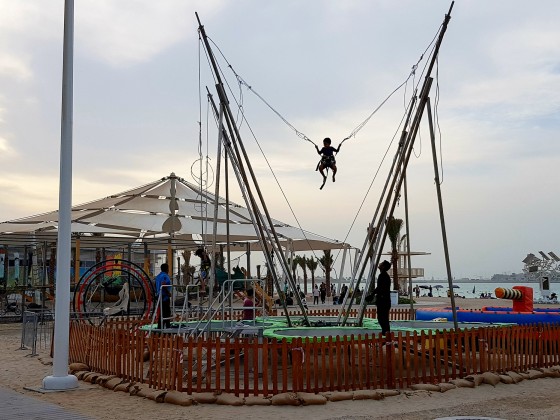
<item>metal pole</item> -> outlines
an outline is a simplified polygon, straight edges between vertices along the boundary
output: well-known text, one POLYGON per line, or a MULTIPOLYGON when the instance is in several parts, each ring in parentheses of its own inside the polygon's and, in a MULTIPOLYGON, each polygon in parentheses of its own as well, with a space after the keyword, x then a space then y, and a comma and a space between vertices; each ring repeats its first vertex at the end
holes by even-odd
POLYGON ((70 283, 71 245, 71 216, 72 194, 72 130, 73 108, 73 40, 74 0, 66 0, 64 12, 64 34, 62 98, 61 137, 60 165, 59 210, 56 285, 55 320, 53 366, 53 375, 43 378, 43 388, 50 390, 65 390, 78 388, 78 381, 76 376, 68 374, 69 338, 70 283))
MULTIPOLYGON (((402 185, 404 170, 405 172, 407 167, 424 109, 432 83, 431 72, 438 57, 440 47, 449 22, 451 17, 450 14, 453 8, 454 2, 452 2, 448 12, 445 16, 438 38, 435 44, 430 63, 426 72, 425 78, 420 95, 420 99, 418 107, 401 154, 399 149, 399 160, 388 195, 385 199, 386 201, 379 219, 379 225, 377 226, 380 230, 375 241, 378 245, 376 249, 377 256, 376 263, 371 266, 367 282, 367 286, 373 280, 387 234, 383 221, 392 215, 397 202, 398 194, 402 185), (394 196, 391 194, 394 190, 394 196)), ((365 296, 362 296, 360 307, 358 314, 358 326, 362 322, 366 305, 365 296)), ((360 279, 364 270, 364 268, 360 274, 360 279)))
POLYGON ((409 294, 410 306, 411 316, 414 312, 413 298, 412 287, 412 277, 410 241, 410 229, 409 220, 408 203, 407 182, 407 178, 405 173, 404 182, 404 195, 405 213, 406 233, 407 239, 406 243, 407 245, 406 250, 408 271, 409 287, 409 294))
MULTIPOLYGON (((255 209, 259 209, 258 216, 261 220, 257 221, 260 225, 262 220, 267 222, 266 228, 274 246, 272 247, 280 262, 289 282, 295 291, 295 281, 292 277, 288 263, 285 259, 281 251, 281 245, 261 190, 257 181, 256 176, 249 159, 247 152, 243 143, 227 98, 218 67, 203 26, 200 21, 198 14, 195 14, 199 23, 199 31, 205 46, 216 81, 216 89, 220 99, 220 103, 224 105, 225 118, 228 129, 231 134, 232 143, 225 147, 232 147, 235 155, 238 168, 241 173, 248 194, 247 201, 247 206, 251 205, 255 209), (245 163, 253 184, 261 206, 263 211, 261 212, 253 194, 250 188, 249 179, 242 162, 246 162, 245 163)), ((299 295, 296 294, 296 301, 301 310, 305 325, 309 325, 309 321, 307 315, 307 309, 299 295)), ((262 242, 263 248, 268 249, 264 244, 265 238, 262 225, 256 227, 262 242)))
POLYGON ((220 181, 221 173, 221 157, 223 134, 223 105, 220 103, 219 114, 219 132, 217 156, 217 162, 215 179, 216 179, 214 198, 213 232, 212 237, 212 257, 210 260, 211 264, 210 273, 208 274, 209 286, 209 298, 208 303, 211 304, 213 299, 213 288, 214 284, 216 263, 215 260, 216 237, 217 233, 217 224, 219 204, 220 181))
POLYGON ((229 281, 231 278, 231 257, 230 234, 230 213, 229 202, 230 204, 229 195, 229 172, 228 153, 226 148, 224 151, 224 173, 225 177, 226 205, 226 238, 227 270, 227 277, 229 281))
MULTIPOLYGON (((251 278, 251 245, 248 241, 246 244, 246 252, 247 268, 246 270, 247 274, 247 278, 251 278)), ((260 279, 260 276, 256 277, 260 279)))
MULTIPOLYGON (((236 176, 252 222, 256 229, 263 252, 269 268, 272 280, 278 292, 281 290, 277 275, 273 266, 272 256, 268 249, 268 245, 272 243, 272 241, 269 234, 269 242, 265 240, 265 232, 262 227, 262 217, 258 211, 254 207, 255 204, 254 199, 247 187, 246 176, 241 172, 243 168, 237 160, 237 156, 232 153, 230 155, 233 163, 232 167, 236 176)), ((231 147, 231 140, 223 127, 222 134, 226 148, 231 147)), ((208 95, 215 117, 218 118, 218 110, 212 96, 208 91, 208 95)), ((282 306, 283 306, 288 326, 292 326, 285 300, 282 300, 282 306)))
POLYGON ((453 281, 451 272, 448 247, 445 224, 443 208, 440 182, 436 151, 435 138, 431 108, 430 100, 428 97, 427 102, 427 111, 429 124, 434 170, 434 179, 436 187, 439 211, 441 226, 444 251, 448 281, 454 325, 455 329, 458 329, 457 317, 457 313, 454 294, 453 281))

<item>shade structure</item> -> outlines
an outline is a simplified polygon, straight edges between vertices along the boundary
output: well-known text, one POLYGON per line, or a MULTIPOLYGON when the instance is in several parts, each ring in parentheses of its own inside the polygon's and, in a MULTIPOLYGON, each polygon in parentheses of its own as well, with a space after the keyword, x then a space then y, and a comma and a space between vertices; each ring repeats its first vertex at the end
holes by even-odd
MULTIPOLYGON (((121 246, 131 243, 145 243, 151 248, 160 248, 169 244, 177 248, 188 248, 211 242, 214 223, 214 205, 218 205, 216 239, 218 244, 226 243, 229 235, 229 242, 246 249, 248 243, 251 250, 262 250, 249 212, 245 207, 218 197, 194 184, 188 182, 172 173, 171 175, 136 188, 72 207, 72 233, 81 240, 82 246, 121 246), (229 218, 225 210, 229 204, 229 218)), ((52 242, 56 241, 58 222, 58 211, 46 213, 0 223, 0 244, 17 246, 47 241, 52 242)), ((348 244, 294 227, 273 218, 272 223, 282 245, 294 251, 337 249, 350 248, 348 244)))

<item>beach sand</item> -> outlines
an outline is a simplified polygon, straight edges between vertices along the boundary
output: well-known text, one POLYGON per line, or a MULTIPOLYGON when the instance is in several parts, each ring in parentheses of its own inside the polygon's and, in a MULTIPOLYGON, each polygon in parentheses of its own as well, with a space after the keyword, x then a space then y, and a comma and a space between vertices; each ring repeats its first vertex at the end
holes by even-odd
MULTIPOLYGON (((279 419, 307 418, 312 419, 432 419, 451 416, 493 417, 511 420, 532 418, 547 419, 560 419, 560 378, 547 378, 521 382, 515 385, 499 384, 495 387, 483 385, 473 389, 464 388, 454 389, 444 393, 435 393, 404 391, 398 396, 379 401, 368 400, 356 401, 330 402, 322 406, 294 407, 263 407, 203 405, 181 407, 168 404, 158 404, 152 401, 81 382, 78 390, 45 394, 24 390, 24 387, 40 387, 43 378, 52 373, 51 359, 45 349, 38 356, 30 357, 30 350, 19 350, 21 325, 17 324, 0 324, 0 387, 13 390, 33 398, 54 403, 68 410, 100 420, 117 419, 149 419, 156 418, 168 420, 192 418, 201 419, 220 419, 238 416, 248 420, 268 418, 279 419)), ((458 299, 457 305, 466 308, 479 308, 486 305, 507 306, 507 302, 494 300, 472 299, 458 299)), ((419 298, 421 306, 442 306, 450 304, 447 298, 419 298)), ((0 406, 0 419, 3 412, 0 406)))

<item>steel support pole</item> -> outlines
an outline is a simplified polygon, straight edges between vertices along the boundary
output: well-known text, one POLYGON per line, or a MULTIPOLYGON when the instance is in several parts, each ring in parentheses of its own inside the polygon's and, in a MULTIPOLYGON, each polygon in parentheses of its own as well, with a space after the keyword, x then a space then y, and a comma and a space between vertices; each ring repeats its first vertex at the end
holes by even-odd
POLYGON ((73 109, 73 44, 74 22, 74 0, 66 0, 64 10, 64 29, 63 62, 61 134, 60 167, 59 204, 58 238, 57 255, 56 284, 55 319, 53 365, 53 375, 43 378, 43 388, 50 390, 66 390, 78 388, 78 380, 76 376, 68 374, 70 312, 70 277, 71 255, 71 217, 72 195, 72 131, 73 109))
POLYGON ((450 263, 447 238, 442 199, 438 165, 437 160, 434 129, 431 108, 430 100, 428 97, 427 102, 427 111, 429 124, 434 170, 434 179, 436 187, 440 220, 446 267, 447 272, 453 318, 454 325, 455 329, 458 329, 457 312, 455 301, 453 284, 450 263))

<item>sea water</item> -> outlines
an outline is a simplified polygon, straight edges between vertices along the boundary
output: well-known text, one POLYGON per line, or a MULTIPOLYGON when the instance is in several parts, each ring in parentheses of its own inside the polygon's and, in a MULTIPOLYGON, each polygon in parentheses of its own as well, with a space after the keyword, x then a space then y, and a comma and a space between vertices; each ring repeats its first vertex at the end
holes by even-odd
MULTIPOLYGON (((533 298, 537 301, 541 296, 539 282, 520 282, 516 283, 506 282, 479 282, 481 281, 472 282, 453 280, 453 286, 459 286, 454 288, 454 293, 465 298, 480 298, 481 294, 486 294, 490 293, 491 297, 495 297, 495 289, 499 287, 511 289, 514 286, 524 286, 533 288, 533 298)), ((434 297, 447 297, 447 291, 449 288, 447 280, 431 280, 413 279, 412 286, 432 286, 432 293, 434 297), (443 286, 440 288, 434 288, 438 285, 443 286)), ((551 283, 549 293, 555 293, 560 296, 560 283, 551 283)), ((427 296, 429 290, 421 287, 420 292, 420 296, 427 296)))

